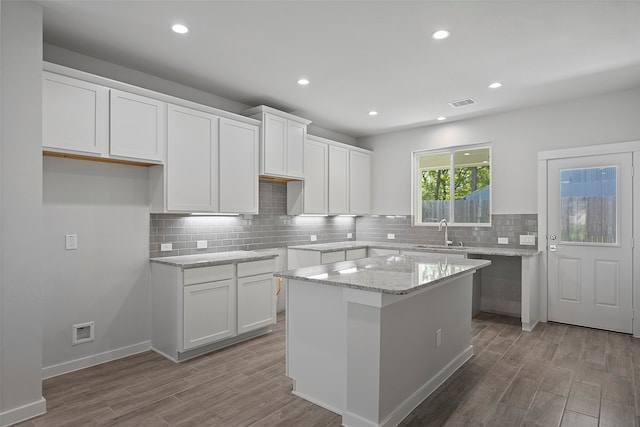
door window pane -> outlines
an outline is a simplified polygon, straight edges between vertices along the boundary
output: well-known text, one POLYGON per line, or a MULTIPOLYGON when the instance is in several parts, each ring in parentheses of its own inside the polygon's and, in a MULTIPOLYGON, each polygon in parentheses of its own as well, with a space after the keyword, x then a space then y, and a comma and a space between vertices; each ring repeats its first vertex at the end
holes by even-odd
POLYGON ((617 243, 617 166, 608 167, 577 169, 565 169, 560 171, 561 217, 561 241, 566 242, 594 243, 613 244, 617 243))

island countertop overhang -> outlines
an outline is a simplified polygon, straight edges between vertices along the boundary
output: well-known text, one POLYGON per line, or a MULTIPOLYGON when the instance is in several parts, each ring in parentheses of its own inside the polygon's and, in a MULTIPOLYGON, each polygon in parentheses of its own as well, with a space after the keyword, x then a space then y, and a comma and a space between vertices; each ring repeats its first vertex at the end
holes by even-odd
POLYGON ((433 255, 425 256, 403 255, 373 257, 324 265, 320 265, 273 273, 275 277, 297 280, 326 285, 350 288, 379 293, 395 295, 404 295, 439 285, 450 279, 472 273, 491 264, 490 260, 451 258, 433 255))

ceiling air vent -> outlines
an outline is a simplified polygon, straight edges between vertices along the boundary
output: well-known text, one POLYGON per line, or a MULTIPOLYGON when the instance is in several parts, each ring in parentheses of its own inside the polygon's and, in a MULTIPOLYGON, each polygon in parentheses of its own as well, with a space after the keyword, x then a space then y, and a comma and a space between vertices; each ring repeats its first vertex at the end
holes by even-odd
POLYGON ((454 108, 458 108, 474 104, 478 104, 476 100, 472 98, 465 98, 467 99, 463 99, 449 102, 449 106, 450 105, 454 108))

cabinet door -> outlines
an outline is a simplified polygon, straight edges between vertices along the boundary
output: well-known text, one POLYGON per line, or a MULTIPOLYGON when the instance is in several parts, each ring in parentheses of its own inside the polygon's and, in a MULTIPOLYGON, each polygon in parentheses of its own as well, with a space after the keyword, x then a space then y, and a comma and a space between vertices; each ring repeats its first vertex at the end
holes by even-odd
POLYGON ((349 214, 349 209, 348 179, 349 177, 349 149, 331 145, 329 148, 329 214, 349 214))
POLYGON ((324 143, 310 140, 305 141, 305 177, 303 185, 303 212, 307 214, 328 214, 328 182, 327 178, 328 168, 328 145, 324 143))
POLYGON ((236 335, 236 304, 234 282, 233 278, 225 280, 184 287, 183 314, 183 351, 234 336, 236 335))
POLYGON ((286 142, 288 120, 265 112, 263 120, 263 142, 262 146, 263 166, 263 173, 267 175, 280 175, 287 176, 286 159, 286 142))
POLYGON ((287 123, 287 160, 286 158, 287 175, 291 177, 305 178, 305 159, 304 154, 306 131, 306 125, 288 120, 287 123))
POLYGON ((258 275, 240 278, 237 279, 238 291, 238 334, 244 333, 276 323, 276 291, 272 273, 258 275))
POLYGON ((113 89, 110 94, 110 155, 145 160, 161 163, 163 159, 165 136, 165 115, 166 103, 157 100, 113 89))
POLYGON ((370 214, 371 184, 371 158, 370 154, 351 150, 349 156, 349 200, 350 198, 349 209, 350 213, 356 215, 370 214))
POLYGON ((175 211, 200 212, 218 212, 218 117, 210 114, 186 108, 170 105, 168 109, 168 127, 167 179, 167 209, 175 211))
POLYGON ((107 155, 108 145, 109 100, 109 90, 105 87, 48 72, 43 72, 43 126, 42 143, 44 149, 71 151, 102 157, 107 155))
POLYGON ((219 195, 219 207, 221 212, 258 214, 258 148, 259 128, 253 125, 221 118, 220 122, 219 155, 219 180, 220 184, 219 195))

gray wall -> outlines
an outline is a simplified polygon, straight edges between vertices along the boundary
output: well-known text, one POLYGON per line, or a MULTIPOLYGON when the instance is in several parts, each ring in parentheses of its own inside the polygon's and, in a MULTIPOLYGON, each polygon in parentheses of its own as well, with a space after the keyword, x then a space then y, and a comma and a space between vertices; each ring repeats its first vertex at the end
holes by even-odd
POLYGON ((267 181, 261 181, 259 188, 259 214, 225 217, 164 214, 152 214, 150 237, 150 257, 157 257, 237 250, 260 250, 291 245, 334 242, 347 240, 347 233, 352 233, 356 237, 356 222, 354 217, 311 217, 286 215, 286 183, 267 181), (196 249, 196 240, 208 240, 209 249, 196 249), (172 243, 174 251, 160 252, 160 243, 172 243), (310 242, 311 235, 316 235, 318 241, 310 242))
POLYGON ((7 425, 23 418, 37 414, 45 410, 41 387, 42 345, 42 222, 41 87, 42 31, 42 8, 34 3, 2 1, 0 5, 1 11, 1 90, 0 189, 0 204, 2 208, 2 220, 0 224, 0 304, 0 425, 7 425))
MULTIPOLYGON (((45 260, 44 265, 44 335, 43 364, 46 375, 85 366, 73 365, 73 361, 120 350, 148 342, 150 335, 150 316, 148 250, 149 211, 148 188, 148 168, 141 167, 46 157, 44 163, 43 211, 45 260), (95 342, 71 346, 72 324, 95 321, 95 342), (65 234, 78 234, 78 250, 65 250, 65 234), (54 367, 65 362, 68 366, 54 367)), ((98 357, 94 363, 103 361, 98 357)))
POLYGON ((537 213, 537 155, 539 151, 625 141, 640 140, 640 121, 637 116, 640 109, 640 88, 628 90, 473 119, 375 136, 359 140, 359 146, 373 150, 373 212, 382 215, 411 215, 411 151, 416 150, 457 146, 469 144, 492 142, 492 214, 528 214, 537 213))

